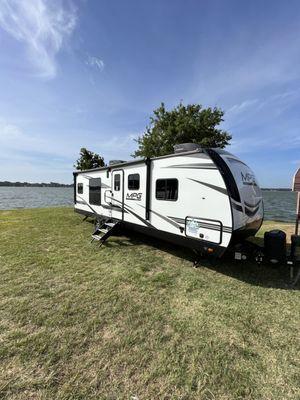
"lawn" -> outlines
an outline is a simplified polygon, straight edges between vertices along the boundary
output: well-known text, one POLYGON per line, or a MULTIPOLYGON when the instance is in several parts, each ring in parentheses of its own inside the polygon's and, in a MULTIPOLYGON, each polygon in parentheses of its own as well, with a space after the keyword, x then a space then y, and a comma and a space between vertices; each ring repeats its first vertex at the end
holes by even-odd
MULTIPOLYGON (((192 268, 192 256, 190 252, 136 236, 110 238, 101 249, 90 243, 91 226, 69 208, 0 211, 0 399, 117 399, 140 400, 152 399, 219 400, 236 399, 275 400, 300 399, 300 291, 287 288, 288 270, 222 261, 215 268, 205 261, 199 269, 192 268)), ((278 226, 291 231, 290 225, 265 223, 263 229, 278 226)))

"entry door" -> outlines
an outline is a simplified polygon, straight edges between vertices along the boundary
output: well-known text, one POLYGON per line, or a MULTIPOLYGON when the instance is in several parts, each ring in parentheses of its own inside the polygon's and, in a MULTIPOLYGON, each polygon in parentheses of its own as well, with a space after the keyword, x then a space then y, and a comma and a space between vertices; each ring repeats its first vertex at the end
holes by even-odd
POLYGON ((123 219, 123 214, 124 214, 123 210, 124 200, 124 171, 120 169, 121 170, 116 170, 112 171, 112 202, 111 200, 112 208, 112 217, 115 218, 119 219, 123 219))

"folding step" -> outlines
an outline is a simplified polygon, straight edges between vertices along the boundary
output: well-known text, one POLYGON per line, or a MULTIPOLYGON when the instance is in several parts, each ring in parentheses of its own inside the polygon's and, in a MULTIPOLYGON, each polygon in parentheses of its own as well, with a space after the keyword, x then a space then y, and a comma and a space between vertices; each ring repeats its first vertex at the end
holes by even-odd
POLYGON ((100 228, 99 227, 98 231, 105 234, 106 233, 111 229, 107 229, 103 228, 104 229, 100 228))
POLYGON ((111 228, 115 226, 117 224, 112 222, 108 222, 106 223, 105 224, 105 225, 111 227, 111 228))
POLYGON ((118 225, 119 227, 120 221, 115 221, 117 222, 105 222, 93 232, 91 241, 92 243, 95 239, 96 240, 100 242, 99 244, 100 246, 115 232, 116 232, 118 225), (101 232, 102 234, 102 235, 100 234, 101 232))
POLYGON ((92 241, 95 240, 99 240, 97 241, 101 240, 102 236, 95 234, 93 234, 92 237, 92 241))

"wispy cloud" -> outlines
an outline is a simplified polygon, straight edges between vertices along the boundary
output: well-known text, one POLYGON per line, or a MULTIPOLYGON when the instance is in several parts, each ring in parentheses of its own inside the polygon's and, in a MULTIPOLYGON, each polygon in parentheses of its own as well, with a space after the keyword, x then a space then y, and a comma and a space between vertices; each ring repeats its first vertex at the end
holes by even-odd
POLYGON ((251 115, 256 114, 256 120, 260 113, 265 117, 267 113, 271 113, 273 119, 275 115, 277 116, 284 112, 289 107, 293 104, 299 99, 300 95, 299 90, 290 90, 268 95, 260 96, 259 98, 247 99, 233 105, 226 110, 226 119, 231 125, 241 120, 249 119, 249 112, 251 115))
POLYGON ((229 151, 235 152, 239 154, 251 153, 255 151, 261 150, 274 151, 274 150, 285 151, 296 150, 300 148, 300 138, 298 134, 291 131, 286 135, 284 131, 272 132, 261 132, 261 129, 257 135, 249 135, 249 137, 239 137, 232 141, 230 146, 229 151))
POLYGON ((14 141, 19 139, 22 135, 22 133, 20 129, 17 125, 13 124, 7 123, 4 119, 0 118, 0 142, 3 141, 14 141))
POLYGON ((134 133, 114 130, 104 132, 103 129, 95 130, 74 130, 68 135, 64 135, 58 132, 49 131, 45 132, 28 127, 0 116, 0 147, 2 152, 0 159, 0 170, 5 179, 18 180, 55 180, 69 182, 72 178, 72 173, 74 161, 78 158, 79 150, 83 146, 104 156, 106 162, 112 159, 129 159, 136 146, 134 139, 139 135, 134 133))
POLYGON ((99 57, 91 56, 89 55, 86 60, 85 62, 87 66, 93 67, 101 71, 103 70, 105 65, 103 61, 99 57))
POLYGON ((258 99, 249 99, 241 102, 242 103, 235 104, 226 111, 226 114, 234 114, 238 113, 243 112, 250 107, 258 103, 258 99))
POLYGON ((59 0, 2 0, 0 3, 0 26, 15 39, 25 44, 29 62, 35 69, 37 75, 44 78, 52 78, 56 76, 57 69, 56 58, 57 54, 61 49, 65 41, 73 33, 77 20, 76 10, 71 2, 66 3, 59 0))

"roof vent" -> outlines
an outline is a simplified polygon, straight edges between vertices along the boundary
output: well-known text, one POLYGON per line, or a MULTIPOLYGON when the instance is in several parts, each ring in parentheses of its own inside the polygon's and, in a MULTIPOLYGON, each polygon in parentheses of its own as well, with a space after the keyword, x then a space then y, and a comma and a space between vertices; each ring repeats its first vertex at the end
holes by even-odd
POLYGON ((119 164, 125 163, 127 161, 121 160, 110 160, 109 162, 109 166, 119 164))
POLYGON ((181 144, 177 144, 173 146, 174 148, 174 153, 178 153, 192 151, 201 150, 201 146, 199 144, 195 143, 183 143, 181 144))

